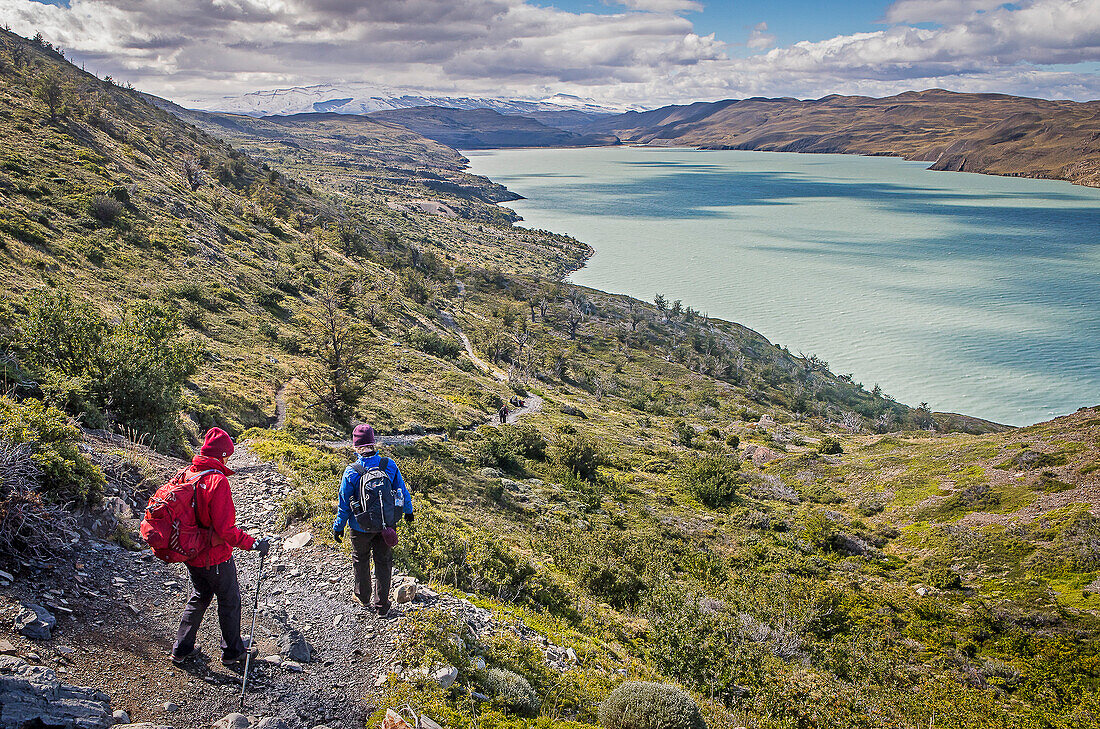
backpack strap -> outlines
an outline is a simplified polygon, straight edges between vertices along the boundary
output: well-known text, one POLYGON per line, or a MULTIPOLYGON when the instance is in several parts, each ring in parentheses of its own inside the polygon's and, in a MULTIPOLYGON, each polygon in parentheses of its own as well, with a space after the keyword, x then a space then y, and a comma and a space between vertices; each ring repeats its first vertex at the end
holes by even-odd
MULTIPOLYGON (((198 490, 197 486, 200 480, 205 476, 212 473, 218 473, 217 469, 209 469, 196 473, 192 478, 186 479, 182 482, 193 486, 191 507, 195 514, 195 520, 197 525, 210 530, 210 527, 206 527, 200 522, 197 509, 197 496, 198 490)), ((184 476, 190 467, 181 471, 180 476, 184 476)))

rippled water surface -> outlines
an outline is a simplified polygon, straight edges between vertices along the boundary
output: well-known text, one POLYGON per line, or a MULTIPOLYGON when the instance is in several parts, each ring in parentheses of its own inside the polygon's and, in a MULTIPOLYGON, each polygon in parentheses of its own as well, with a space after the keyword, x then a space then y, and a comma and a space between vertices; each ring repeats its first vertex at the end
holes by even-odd
POLYGON ((651 300, 657 291, 713 315, 745 324, 793 350, 823 356, 835 372, 849 372, 869 388, 876 382, 897 399, 1013 424, 1028 424, 1100 402, 1100 191, 1058 182, 927 171, 922 163, 854 156, 619 147, 587 149, 468 152, 474 173, 486 175, 528 198, 508 204, 524 217, 526 225, 571 234, 593 246, 596 255, 571 279, 580 284, 651 300))

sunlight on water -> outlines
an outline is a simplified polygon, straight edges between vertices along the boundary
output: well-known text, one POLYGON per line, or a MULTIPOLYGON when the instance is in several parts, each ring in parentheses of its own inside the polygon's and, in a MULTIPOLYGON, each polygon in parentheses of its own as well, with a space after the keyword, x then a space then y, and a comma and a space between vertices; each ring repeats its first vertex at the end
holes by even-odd
POLYGON ((924 164, 880 157, 617 147, 613 148, 469 152, 472 168, 529 199, 508 203, 530 226, 570 234, 590 244, 597 253, 571 280, 583 285, 651 300, 657 292, 719 317, 739 322, 792 349, 825 357, 835 372, 849 372, 869 388, 876 382, 897 399, 1013 424, 1029 424, 1100 401, 1100 191, 1058 182, 927 171, 924 164))

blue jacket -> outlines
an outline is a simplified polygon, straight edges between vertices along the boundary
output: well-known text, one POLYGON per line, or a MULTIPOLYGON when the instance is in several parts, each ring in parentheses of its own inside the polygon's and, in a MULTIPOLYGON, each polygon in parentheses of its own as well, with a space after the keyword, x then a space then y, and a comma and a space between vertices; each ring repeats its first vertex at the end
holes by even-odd
MULTIPOLYGON (((364 532, 351 512, 351 501, 355 494, 355 490, 361 477, 359 473, 354 470, 353 466, 348 466, 344 473, 339 493, 339 503, 337 515, 333 527, 334 531, 343 532, 346 523, 355 531, 364 532)), ((413 509, 411 497, 396 462, 392 459, 388 459, 388 466, 386 473, 395 492, 395 500, 400 502, 403 498, 403 509, 405 514, 413 514, 413 509)), ((365 468, 377 468, 382 458, 377 454, 369 456, 360 456, 359 461, 365 468)))

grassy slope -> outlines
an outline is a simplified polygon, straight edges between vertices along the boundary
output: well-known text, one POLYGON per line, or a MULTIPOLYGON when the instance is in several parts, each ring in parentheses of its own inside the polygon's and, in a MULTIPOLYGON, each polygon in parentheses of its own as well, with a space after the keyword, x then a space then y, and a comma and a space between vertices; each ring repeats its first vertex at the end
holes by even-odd
MULTIPOLYGON (((491 663, 525 673, 545 699, 544 724, 594 720, 594 706, 622 676, 675 679, 700 692, 711 726, 927 726, 934 709, 937 726, 1097 726, 1098 627, 1088 587, 1100 570, 1092 517, 1100 458, 1095 409, 1027 429, 978 436, 907 431, 872 436, 868 430, 881 415, 888 430, 929 417, 871 394, 727 321, 667 317, 628 298, 554 285, 553 278, 584 259, 585 246, 564 237, 515 229, 486 199, 495 188, 454 169, 454 155, 382 126, 346 137, 358 120, 331 120, 329 129, 290 124, 280 145, 242 121, 233 142, 312 187, 291 183, 244 156, 229 185, 217 181, 216 168, 237 161, 234 150, 150 106, 135 93, 104 84, 7 34, 4 45, 22 44, 34 65, 62 68, 86 100, 94 95, 114 133, 70 116, 53 125, 27 90, 32 70, 6 64, 0 94, 0 122, 12 143, 3 151, 4 271, 9 307, 36 285, 74 285, 108 310, 128 296, 162 296, 179 306, 214 355, 195 382, 196 396, 249 425, 273 411, 270 392, 307 362, 284 345, 302 332, 291 313, 317 298, 316 279, 335 266, 394 283, 384 319, 373 327, 373 360, 382 373, 359 411, 387 428, 475 421, 491 410, 483 395, 505 390, 464 361, 441 359, 401 344, 414 324, 449 336, 438 309, 452 309, 484 357, 501 348, 497 361, 546 397, 546 406, 527 421, 551 444, 546 457, 529 448, 525 458, 490 433, 462 433, 447 443, 432 437, 395 453, 418 493, 421 517, 402 539, 402 559, 410 569, 475 593, 473 599, 536 627, 579 653, 579 667, 563 676, 545 674, 526 647, 504 637, 482 647, 491 663), (746 445, 765 447, 778 459, 758 467, 745 459, 738 472, 738 494, 727 507, 704 507, 681 474, 704 452, 740 461, 746 445), (430 305, 415 304, 396 281, 411 270, 409 243, 454 267, 467 290, 436 269, 430 305), (104 227, 88 216, 88 197, 119 185, 132 186, 131 203, 118 223, 104 227), (574 430, 607 456, 595 477, 581 481, 562 466, 574 430), (208 157, 211 181, 191 192, 178 175, 178 159, 189 154, 208 157), (429 196, 457 211, 457 217, 394 209, 429 196), (346 254, 332 227, 357 226, 369 244, 346 254), (822 457, 816 448, 826 434, 840 439, 845 453, 822 457), (548 301, 546 316, 526 304, 540 287, 548 301), (532 335, 520 352, 512 335, 525 320, 532 335), (583 314, 574 340, 567 330, 573 302, 583 314), (869 416, 842 430, 836 422, 855 409, 869 416), (417 173, 438 152, 444 167, 417 173), (504 467, 509 484, 483 465, 504 467)), ((344 454, 324 453, 289 434, 252 431, 257 451, 284 462, 304 486, 287 515, 325 523, 344 454)), ((472 726, 469 705, 421 684, 414 699, 453 726, 472 726)), ((425 629, 413 636, 410 661, 448 655, 448 633, 425 629)), ((289 388, 291 430, 323 429, 299 387, 289 388)), ((480 726, 519 722, 485 710, 480 726)))
POLYGON ((865 97, 830 96, 808 102, 791 99, 754 99, 675 106, 642 113, 631 113, 601 121, 586 129, 617 134, 625 142, 652 144, 780 151, 895 155, 933 163, 933 169, 1058 179, 1091 186, 1100 186, 1100 153, 1092 143, 1098 128, 1096 102, 1052 101, 992 94, 959 94, 936 89, 877 99, 865 97))

